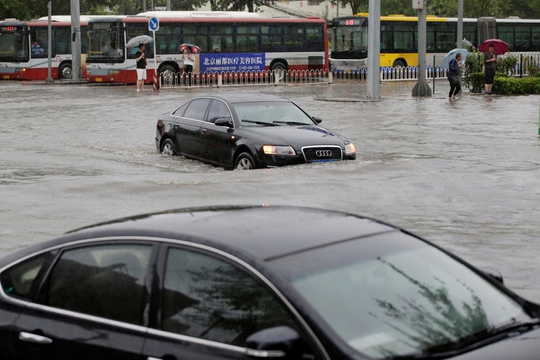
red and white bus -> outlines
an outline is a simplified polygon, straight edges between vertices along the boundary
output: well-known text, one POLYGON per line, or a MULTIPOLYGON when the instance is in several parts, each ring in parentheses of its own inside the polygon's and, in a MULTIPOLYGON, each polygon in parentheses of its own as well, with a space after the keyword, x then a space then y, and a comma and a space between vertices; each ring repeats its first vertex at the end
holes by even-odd
POLYGON ((244 12, 176 11, 144 12, 135 16, 101 19, 97 18, 91 19, 88 24, 88 35, 89 39, 86 63, 86 79, 91 82, 136 83, 135 48, 126 48, 125 44, 134 37, 140 35, 152 35, 148 27, 148 19, 155 17, 159 19, 159 28, 156 32, 156 56, 154 56, 154 44, 148 44, 145 51, 149 64, 147 68, 147 79, 152 79, 155 65, 159 74, 166 71, 179 72, 183 65, 179 45, 183 43, 194 44, 201 48, 194 71, 200 73, 244 72, 272 70, 328 70, 328 47, 326 23, 323 19, 316 17, 309 17, 305 19, 289 18, 262 18, 257 14, 244 12))
MULTIPOLYGON (((48 17, 44 17, 34 21, 22 21, 12 20, 0 21, 0 79, 31 80, 45 80, 48 76, 48 17), (37 45, 33 47, 35 41, 37 45)), ((70 16, 51 16, 51 40, 52 44, 50 58, 52 59, 51 66, 51 75, 53 79, 68 79, 72 77, 71 61, 72 57, 71 51, 72 37, 70 16)), ((89 16, 81 16, 81 53, 85 54, 87 41, 86 30, 89 16)))

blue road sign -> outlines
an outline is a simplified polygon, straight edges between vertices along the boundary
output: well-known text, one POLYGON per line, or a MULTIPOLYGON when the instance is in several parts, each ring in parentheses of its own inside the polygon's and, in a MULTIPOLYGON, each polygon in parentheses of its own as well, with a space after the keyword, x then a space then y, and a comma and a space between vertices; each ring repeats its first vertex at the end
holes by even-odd
POLYGON ((155 17, 153 17, 149 19, 149 30, 152 31, 157 31, 159 28, 159 19, 155 17))

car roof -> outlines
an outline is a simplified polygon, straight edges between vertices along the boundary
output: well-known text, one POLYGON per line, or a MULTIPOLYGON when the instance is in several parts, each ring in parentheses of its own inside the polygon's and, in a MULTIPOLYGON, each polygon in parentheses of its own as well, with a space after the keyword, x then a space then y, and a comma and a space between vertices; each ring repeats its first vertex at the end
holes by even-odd
POLYGON ((80 233, 91 232, 95 236, 111 233, 129 235, 155 236, 201 243, 226 250, 231 249, 242 252, 246 252, 262 260, 266 260, 350 239, 397 230, 391 226, 374 220, 340 212, 310 208, 283 206, 230 206, 228 207, 210 207, 173 210, 121 219, 84 228, 72 233, 80 233))
POLYGON ((290 100, 271 94, 253 93, 242 93, 232 92, 230 93, 225 93, 217 95, 214 94, 202 95, 196 97, 193 99, 200 98, 215 98, 223 100, 230 103, 262 102, 274 101, 278 101, 291 102, 290 100))
POLYGON ((379 221, 342 212, 304 207, 256 205, 257 206, 225 206, 178 209, 124 218, 97 224, 71 231, 65 235, 54 239, 38 243, 6 255, 0 259, 0 267, 38 251, 81 240, 111 238, 147 238, 169 240, 180 240, 212 247, 235 255, 245 259, 252 259, 256 261, 267 261, 284 256, 348 240, 394 231, 402 230, 379 221))

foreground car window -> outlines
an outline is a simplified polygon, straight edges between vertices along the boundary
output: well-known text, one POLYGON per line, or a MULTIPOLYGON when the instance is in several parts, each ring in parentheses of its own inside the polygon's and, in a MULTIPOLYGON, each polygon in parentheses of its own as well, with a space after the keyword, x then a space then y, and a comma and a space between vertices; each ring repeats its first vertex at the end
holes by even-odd
POLYGON ((453 350, 460 347, 460 341, 469 339, 491 327, 513 322, 531 320, 518 303, 468 268, 432 246, 403 233, 395 232, 333 245, 276 260, 272 265, 285 272, 293 285, 316 310, 334 331, 353 348, 371 357, 379 358, 423 352, 433 353, 453 350))
POLYGON ((277 125, 296 125, 301 124, 310 125, 314 125, 314 121, 295 105, 293 103, 282 101, 284 102, 256 102, 238 103, 232 104, 235 110, 242 126, 254 126, 277 125))
POLYGON ((47 252, 21 262, 4 271, 0 276, 2 287, 5 294, 27 300, 32 300, 36 294, 38 287, 41 273, 43 269, 45 269, 53 258, 53 252, 47 252))
POLYGON ((247 337, 257 331, 276 326, 286 325, 298 330, 295 322, 272 294, 256 280, 241 270, 223 261, 202 254, 181 249, 171 249, 168 254, 164 283, 164 290, 162 316, 162 330, 239 346, 244 346, 247 337))
POLYGON ((64 252, 52 270, 48 292, 48 301, 47 305, 55 307, 133 324, 142 324, 142 315, 145 289, 144 284, 152 247, 141 245, 107 245, 81 248, 64 252))

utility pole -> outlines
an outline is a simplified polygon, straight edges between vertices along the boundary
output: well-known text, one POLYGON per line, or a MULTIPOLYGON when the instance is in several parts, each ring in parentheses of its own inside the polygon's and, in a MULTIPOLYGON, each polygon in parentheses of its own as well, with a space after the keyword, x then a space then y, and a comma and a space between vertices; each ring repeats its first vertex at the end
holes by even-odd
POLYGON ((457 35, 457 39, 456 48, 462 48, 463 31, 463 0, 459 0, 458 3, 458 16, 457 35))
POLYGON ((367 98, 378 99, 380 98, 380 0, 369 0, 368 31, 368 39, 367 66, 368 70, 367 77, 367 98))
POLYGON ((171 11, 171 1, 169 0, 167 0, 166 4, 167 10, 167 11, 171 11))
POLYGON ((71 66, 72 72, 72 82, 81 82, 82 78, 81 47, 81 40, 80 17, 80 5, 79 0, 71 0, 71 20, 72 42, 72 62, 71 66))
POLYGON ((54 82, 52 78, 52 61, 51 57, 52 53, 52 25, 51 21, 52 16, 51 1, 49 0, 48 3, 48 47, 47 52, 48 56, 48 75, 46 81, 46 83, 52 83, 54 82))
POLYGON ((412 96, 431 96, 432 92, 426 80, 426 39, 427 29, 426 0, 413 0, 413 9, 418 9, 418 83, 413 87, 412 96))

